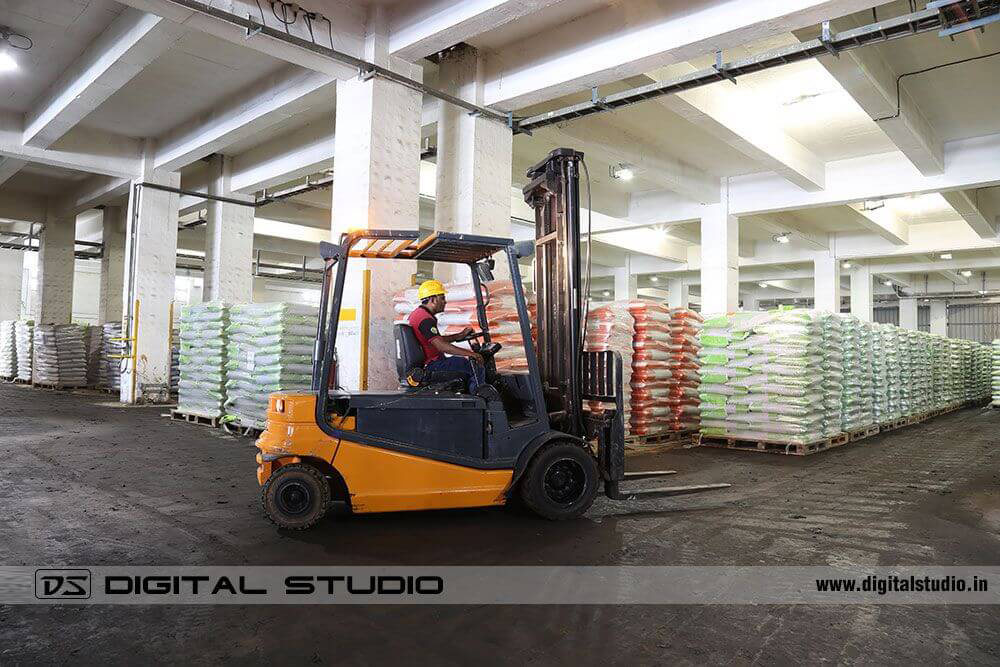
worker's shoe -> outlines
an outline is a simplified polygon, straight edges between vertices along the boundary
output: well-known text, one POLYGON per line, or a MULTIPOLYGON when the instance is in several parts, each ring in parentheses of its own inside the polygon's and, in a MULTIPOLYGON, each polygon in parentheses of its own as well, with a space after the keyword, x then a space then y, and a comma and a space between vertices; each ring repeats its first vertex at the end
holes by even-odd
POLYGON ((496 388, 488 384, 478 386, 475 395, 485 399, 487 403, 494 402, 501 402, 502 400, 500 395, 496 388))

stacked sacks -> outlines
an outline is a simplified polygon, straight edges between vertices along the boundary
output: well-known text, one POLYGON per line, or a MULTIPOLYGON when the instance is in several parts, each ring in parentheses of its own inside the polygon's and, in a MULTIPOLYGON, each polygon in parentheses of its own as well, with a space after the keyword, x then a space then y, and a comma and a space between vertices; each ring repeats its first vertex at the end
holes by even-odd
POLYGON ((180 379, 178 385, 178 411, 213 418, 222 416, 225 399, 226 365, 226 346, 225 331, 228 325, 228 304, 216 301, 186 306, 182 309, 179 326, 180 334, 180 379))
MULTIPOLYGON (((622 373, 624 420, 626 436, 631 435, 631 394, 633 357, 634 319, 628 308, 628 302, 621 301, 592 307, 588 315, 584 350, 594 352, 614 351, 620 355, 622 362, 622 373)), ((601 412, 605 406, 597 402, 588 402, 587 409, 596 412, 601 412)))
POLYGON ((15 330, 15 335, 17 366, 17 379, 22 381, 29 382, 32 378, 33 355, 34 345, 34 324, 32 320, 20 320, 16 323, 15 330))
POLYGON ((288 303, 237 304, 230 308, 230 323, 225 333, 228 341, 226 395, 225 403, 227 418, 241 425, 261 429, 265 428, 269 397, 272 392, 287 390, 306 390, 311 387, 312 373, 312 359, 318 324, 318 307, 288 303))
POLYGON ((117 391, 120 389, 121 356, 124 352, 125 344, 122 340, 122 323, 106 323, 101 328, 101 345, 98 375, 99 386, 105 389, 117 391))
POLYGON ((0 377, 7 379, 13 379, 17 374, 16 339, 15 329, 16 321, 12 320, 8 320, 0 322, 0 377))
POLYGON ((841 431, 848 432, 866 428, 874 422, 872 370, 871 330, 855 317, 850 315, 839 315, 842 319, 842 334, 843 380, 841 396, 841 431))
POLYGON ((889 391, 890 373, 889 367, 891 363, 889 351, 887 347, 888 337, 883 335, 882 324, 865 323, 865 327, 869 330, 872 342, 873 407, 875 421, 879 423, 891 420, 890 411, 889 391))
POLYGON ((84 339, 86 366, 86 383, 88 387, 95 387, 99 385, 100 365, 100 358, 101 354, 103 329, 101 327, 86 325, 85 328, 84 339))
POLYGON ((992 365, 991 369, 992 375, 992 407, 1000 407, 1000 339, 994 339, 992 343, 992 365))
MULTIPOLYGON (((511 281, 491 281, 482 285, 487 318, 492 341, 502 344, 502 348, 495 358, 497 369, 501 371, 527 371, 527 361, 511 281)), ((469 327, 477 331, 481 328, 478 319, 474 289, 471 282, 445 284, 447 299, 445 311, 436 315, 441 335, 451 335, 469 327)), ((411 287, 395 295, 394 308, 397 316, 394 324, 405 323, 410 313, 421 304, 417 296, 418 287, 411 287)), ((535 302, 533 294, 526 291, 525 296, 528 312, 532 322, 532 335, 534 339, 535 302)), ((458 344, 467 347, 466 343, 458 344)))
POLYGON ((178 385, 180 378, 180 365, 179 361, 180 351, 180 337, 178 328, 173 328, 171 338, 171 360, 170 371, 169 390, 171 394, 176 394, 178 385))
POLYGON ((914 370, 913 374, 914 388, 914 403, 916 412, 921 414, 934 408, 933 398, 932 340, 930 334, 913 330, 912 334, 914 342, 914 370))
POLYGON ((84 331, 81 326, 74 324, 59 325, 45 324, 34 327, 34 352, 33 381, 38 384, 49 385, 56 387, 85 387, 87 380, 87 368, 85 354, 84 331))
POLYGON ((785 310, 768 312, 742 312, 706 318, 701 335, 701 431, 704 435, 766 440, 797 444, 813 442, 827 437, 836 421, 839 430, 841 379, 837 372, 841 362, 840 341, 833 316, 801 310, 785 310), (824 372, 834 373, 833 379, 824 378, 824 372), (825 347, 835 342, 836 348, 825 347))
POLYGON ((843 359, 843 320, 837 315, 824 312, 814 314, 822 333, 822 364, 821 362, 824 413, 823 424, 823 436, 831 437, 841 432, 843 423, 843 378, 844 374, 843 359))

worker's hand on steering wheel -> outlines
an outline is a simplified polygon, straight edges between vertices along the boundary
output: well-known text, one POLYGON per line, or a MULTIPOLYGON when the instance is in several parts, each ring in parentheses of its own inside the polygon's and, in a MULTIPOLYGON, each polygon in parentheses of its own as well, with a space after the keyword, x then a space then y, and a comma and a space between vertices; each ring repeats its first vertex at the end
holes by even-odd
POLYGON ((469 340, 474 331, 471 327, 466 327, 459 333, 458 340, 461 341, 469 340))
POLYGON ((478 353, 474 353, 468 358, 472 361, 481 365, 485 365, 484 359, 482 355, 478 353))

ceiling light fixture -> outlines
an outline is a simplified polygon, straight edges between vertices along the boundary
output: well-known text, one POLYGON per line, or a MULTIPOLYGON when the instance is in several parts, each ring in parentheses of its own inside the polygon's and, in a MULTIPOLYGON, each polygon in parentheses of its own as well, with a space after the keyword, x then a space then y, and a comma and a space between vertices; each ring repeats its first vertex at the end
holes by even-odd
POLYGON ((958 273, 964 277, 971 277, 973 271, 969 270, 962 270, 958 273))
POLYGON ((772 237, 773 241, 778 242, 776 243, 786 244, 790 242, 790 233, 786 232, 784 233, 776 234, 772 237))
POLYGON ((758 282, 758 286, 762 288, 766 288, 769 286, 767 282, 765 282, 761 281, 763 282, 758 282))
POLYGON ((884 286, 891 287, 893 284, 891 280, 886 280, 882 282, 884 286))
POLYGON ((941 253, 938 257, 943 260, 948 260, 952 259, 952 253, 948 252, 944 253, 941 253))
POLYGON ((866 211, 871 211, 879 209, 885 206, 885 199, 877 199, 875 200, 868 200, 864 201, 862 205, 862 209, 866 211))
POLYGON ((842 263, 842 268, 846 269, 850 269, 852 266, 851 262, 847 261, 846 261, 842 263))
POLYGON ((9 27, 0 25, 0 72, 9 72, 19 70, 19 66, 13 55, 13 51, 17 50, 26 51, 33 47, 33 43, 31 39, 14 31, 9 27))
POLYGON ((631 181, 634 177, 634 171, 631 166, 625 163, 618 163, 620 164, 609 166, 609 173, 612 179, 625 181, 631 181))
POLYGON ((655 276, 655 275, 650 278, 651 282, 658 282, 659 280, 658 276, 655 276))
POLYGON ((606 289, 603 293, 603 294, 605 297, 609 297, 611 296, 611 292, 607 290, 606 289))

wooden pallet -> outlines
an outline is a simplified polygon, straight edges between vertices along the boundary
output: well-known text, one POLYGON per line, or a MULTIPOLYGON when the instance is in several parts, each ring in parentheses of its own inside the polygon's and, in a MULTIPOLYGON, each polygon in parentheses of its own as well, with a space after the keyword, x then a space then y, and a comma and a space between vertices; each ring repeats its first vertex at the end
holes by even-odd
POLYGON ((20 378, 14 378, 13 382, 16 384, 30 385, 32 381, 24 379, 20 378))
POLYGON ((686 431, 670 431, 654 434, 629 436, 625 438, 625 450, 627 454, 656 453, 686 446, 691 444, 696 431, 688 430, 686 431))
POLYGON ((63 390, 86 389, 88 385, 68 385, 34 382, 31 386, 38 388, 53 390, 63 390))
POLYGON ((880 433, 880 428, 878 424, 872 424, 872 425, 847 432, 849 442, 854 442, 880 433))
POLYGON ((850 440, 848 433, 841 433, 833 437, 804 444, 784 442, 776 440, 747 439, 719 436, 707 436, 699 433, 695 437, 695 443, 700 446, 788 455, 804 456, 816 453, 847 444, 850 440))
POLYGON ((181 421, 218 428, 220 424, 221 417, 216 417, 195 413, 183 412, 176 409, 172 409, 169 414, 171 420, 181 421))
POLYGON ((263 430, 254 426, 243 425, 235 422, 227 422, 222 424, 222 428, 225 432, 238 437, 246 437, 255 439, 260 436, 263 430))

